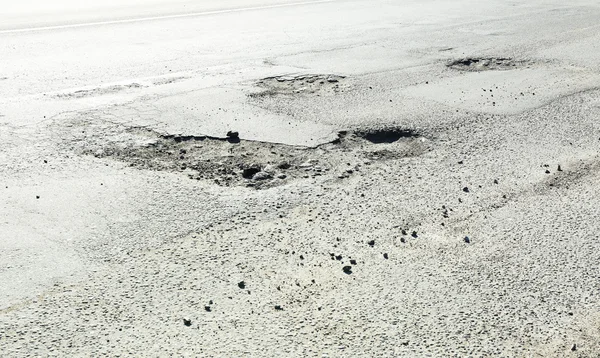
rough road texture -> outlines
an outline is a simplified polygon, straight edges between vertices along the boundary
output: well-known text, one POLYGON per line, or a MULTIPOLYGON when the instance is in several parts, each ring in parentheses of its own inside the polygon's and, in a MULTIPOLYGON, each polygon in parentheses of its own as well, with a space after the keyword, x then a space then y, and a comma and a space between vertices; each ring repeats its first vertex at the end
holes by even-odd
MULTIPOLYGON (((207 64, 221 51, 233 63, 199 70, 196 62, 183 73, 148 79, 141 75, 119 84, 73 89, 67 77, 60 91, 54 81, 34 95, 22 84, 0 108, 0 170, 0 357, 55 356, 364 357, 600 357, 600 59, 587 53, 600 42, 599 7, 590 1, 567 5, 532 2, 528 5, 472 2, 424 3, 375 1, 321 4, 215 16, 227 24, 218 28, 243 37, 248 28, 235 28, 242 18, 253 24, 264 11, 263 26, 288 25, 305 10, 309 23, 296 25, 309 34, 323 36, 317 24, 350 24, 342 35, 330 29, 326 51, 309 41, 299 53, 294 31, 279 39, 276 31, 255 28, 271 36, 272 53, 254 44, 253 57, 231 45, 195 39, 217 23, 210 17, 184 23, 199 53, 212 49, 203 59, 207 64), (29 117, 31 109, 44 108, 49 114, 29 117), (472 6, 468 18, 461 17, 464 6, 472 6), (298 136, 315 145, 297 145, 298 136)), ((163 26, 144 35, 185 40, 185 35, 165 35, 163 26)), ((102 27, 85 34, 84 45, 102 27)), ((158 61, 148 57, 147 67, 158 61)))

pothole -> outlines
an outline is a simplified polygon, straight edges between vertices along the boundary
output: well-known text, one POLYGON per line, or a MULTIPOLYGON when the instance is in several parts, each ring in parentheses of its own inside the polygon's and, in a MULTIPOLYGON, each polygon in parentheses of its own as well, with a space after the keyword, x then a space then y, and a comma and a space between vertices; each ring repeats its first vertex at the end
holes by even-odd
POLYGON ((263 90, 249 94, 251 98, 259 99, 266 97, 271 97, 279 95, 295 95, 299 94, 310 95, 333 95, 339 92, 343 92, 347 87, 345 76, 330 74, 308 74, 304 75, 291 75, 270 77, 262 79, 256 82, 256 86, 263 90))
POLYGON ((483 57, 470 57, 450 61, 447 63, 447 67, 457 70, 479 72, 479 71, 500 70, 511 70, 521 68, 527 68, 534 64, 530 61, 499 57, 497 58, 491 57, 487 58, 483 57))
POLYGON ((397 141, 403 138, 416 138, 420 136, 414 131, 405 129, 393 128, 382 128, 380 129, 374 129, 360 130, 355 132, 355 135, 368 141, 372 143, 392 143, 397 141))
POLYGON ((263 189, 285 184, 291 181, 322 177, 337 181, 360 173, 360 166, 366 161, 395 160, 419 155, 428 150, 427 140, 411 130, 393 128, 373 130, 340 131, 336 140, 316 147, 304 147, 254 141, 228 137, 220 138, 205 136, 163 134, 148 128, 134 127, 88 119, 86 122, 71 126, 73 139, 64 144, 80 155, 90 155, 101 159, 118 161, 138 169, 181 173, 191 179, 209 181, 221 186, 247 186, 263 189))

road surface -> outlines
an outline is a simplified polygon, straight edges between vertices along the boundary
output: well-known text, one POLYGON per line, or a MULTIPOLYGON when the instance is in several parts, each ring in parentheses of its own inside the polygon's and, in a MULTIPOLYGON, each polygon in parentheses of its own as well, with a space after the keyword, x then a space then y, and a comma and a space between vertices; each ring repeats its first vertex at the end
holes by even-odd
POLYGON ((163 356, 442 356, 563 356, 596 357, 600 351, 600 190, 600 24, 600 7, 596 1, 452 1, 332 0, 123 1, 23 0, 0 15, 0 351, 9 356, 163 356))

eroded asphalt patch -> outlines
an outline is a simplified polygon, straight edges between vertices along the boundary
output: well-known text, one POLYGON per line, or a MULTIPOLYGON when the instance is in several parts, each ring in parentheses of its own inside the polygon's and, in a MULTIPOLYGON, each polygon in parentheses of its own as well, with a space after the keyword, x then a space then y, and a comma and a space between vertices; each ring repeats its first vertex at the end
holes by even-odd
POLYGON ((511 70, 525 68, 529 68, 534 65, 534 62, 530 60, 520 59, 516 59, 505 57, 467 57, 459 59, 451 60, 446 63, 446 67, 456 70, 473 72, 488 71, 511 70))
POLYGON ((358 159, 376 161, 391 160, 417 156, 431 149, 428 139, 413 130, 394 128, 359 129, 340 131, 336 140, 314 147, 306 147, 256 141, 235 137, 215 137, 199 135, 184 135, 164 133, 145 127, 135 127, 95 119, 91 120, 75 120, 71 125, 70 139, 64 140, 62 144, 79 155, 93 156, 100 159, 122 162, 138 169, 181 173, 194 180, 206 180, 221 186, 246 186, 261 189, 282 185, 291 181, 325 176, 334 179, 345 179, 361 169, 353 163, 358 159))
POLYGON ((286 95, 288 96, 297 95, 331 96, 344 91, 350 87, 345 76, 333 74, 301 74, 299 75, 287 75, 268 77, 257 81, 254 86, 261 90, 257 92, 253 92, 249 94, 249 98, 256 99, 286 95))

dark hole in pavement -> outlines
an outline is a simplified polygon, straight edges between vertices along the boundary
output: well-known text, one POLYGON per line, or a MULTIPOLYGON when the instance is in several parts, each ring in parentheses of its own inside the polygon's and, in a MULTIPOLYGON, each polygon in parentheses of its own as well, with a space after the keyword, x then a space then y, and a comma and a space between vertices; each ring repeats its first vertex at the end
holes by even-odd
POLYGON ((411 130, 404 129, 392 128, 385 129, 373 129, 355 132, 355 135, 368 141, 375 144, 386 143, 392 143, 397 141, 403 138, 413 138, 418 137, 418 134, 411 130))
POLYGON ((261 168, 257 166, 250 166, 252 167, 244 168, 242 173, 242 177, 246 179, 252 179, 254 175, 261 171, 261 168))

